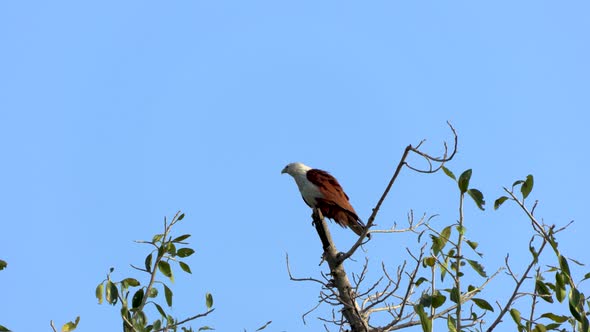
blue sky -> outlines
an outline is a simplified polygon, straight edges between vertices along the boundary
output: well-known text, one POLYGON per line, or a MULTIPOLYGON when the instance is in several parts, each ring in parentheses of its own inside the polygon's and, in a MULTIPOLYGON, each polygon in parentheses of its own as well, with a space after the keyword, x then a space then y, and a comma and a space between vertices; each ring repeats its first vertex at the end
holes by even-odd
MULTIPOLYGON (((459 153, 448 167, 457 173, 473 167, 472 185, 483 191, 489 207, 483 214, 469 205, 467 227, 489 259, 489 272, 501 266, 506 253, 524 265, 530 229, 527 222, 514 207, 495 212, 489 206, 506 186, 532 172, 535 176, 534 198, 540 201, 537 213, 548 223, 564 224, 576 220, 559 245, 578 261, 590 262, 583 238, 590 230, 585 217, 589 183, 587 131, 590 83, 589 3, 582 1, 556 2, 545 1, 443 2, 380 1, 368 3, 339 2, 213 1, 144 2, 14 1, 0 3, 0 144, 2 152, 0 199, 3 209, 0 255, 10 265, 0 273, 1 324, 18 331, 48 331, 51 318, 60 324, 81 315, 80 331, 111 331, 121 328, 117 309, 96 303, 94 288, 112 265, 115 279, 134 274, 128 264, 142 262, 148 250, 132 241, 149 238, 160 230, 162 219, 181 209, 187 216, 176 232, 193 234, 192 277, 177 271, 174 314, 180 317, 203 311, 205 292, 214 294, 216 312, 193 326, 210 325, 221 331, 254 330, 270 319, 272 331, 317 331, 323 325, 312 317, 305 326, 299 317, 317 303, 317 285, 291 282, 286 272, 285 253, 289 253, 293 272, 299 277, 319 276, 320 243, 293 180, 279 173, 287 162, 298 161, 333 172, 344 186, 359 214, 366 219, 386 184, 405 146, 427 138, 425 148, 435 154, 451 136, 445 122, 449 119, 460 134, 459 153)), ((457 192, 452 182, 442 174, 423 176, 405 170, 395 186, 377 221, 383 228, 405 221, 406 212, 438 214, 437 226, 457 219, 457 192)), ((412 239, 378 236, 365 248, 373 265, 385 261, 393 268, 402 260, 405 246, 416 246, 412 239)), ((332 227, 338 246, 344 248, 355 240, 350 231, 332 227)), ((493 287, 504 290, 511 281, 505 277, 493 287)))

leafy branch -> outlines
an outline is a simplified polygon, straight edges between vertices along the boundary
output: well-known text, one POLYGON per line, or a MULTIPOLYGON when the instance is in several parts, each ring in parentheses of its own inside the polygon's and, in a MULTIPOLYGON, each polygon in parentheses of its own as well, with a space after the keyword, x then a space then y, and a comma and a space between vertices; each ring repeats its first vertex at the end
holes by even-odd
MULTIPOLYGON (((173 299, 173 293, 170 287, 163 281, 157 280, 158 275, 162 275, 172 282, 175 281, 171 263, 175 263, 186 273, 192 273, 190 266, 183 260, 193 254, 194 250, 186 245, 190 234, 186 234, 175 237, 171 235, 173 227, 184 218, 185 214, 178 212, 169 223, 164 217, 164 229, 162 233, 154 235, 151 241, 135 241, 136 243, 145 244, 154 247, 144 260, 144 267, 130 266, 134 269, 146 273, 149 281, 143 287, 138 279, 129 277, 117 282, 113 281, 111 277, 114 269, 110 269, 106 279, 99 283, 96 289, 96 296, 100 304, 103 300, 112 305, 121 304, 121 314, 124 332, 150 332, 174 330, 178 327, 189 322, 208 315, 214 311, 212 294, 207 293, 205 297, 206 311, 179 321, 166 312, 160 303, 154 302, 162 289, 164 293, 164 298, 168 307, 172 307, 173 299), (149 324, 146 312, 146 307, 150 303, 159 313, 160 317, 149 324), (135 288, 131 301, 128 300, 132 288, 135 288), (155 286, 161 284, 161 289, 155 286)), ((206 330, 212 328, 204 326, 198 330, 206 330)))

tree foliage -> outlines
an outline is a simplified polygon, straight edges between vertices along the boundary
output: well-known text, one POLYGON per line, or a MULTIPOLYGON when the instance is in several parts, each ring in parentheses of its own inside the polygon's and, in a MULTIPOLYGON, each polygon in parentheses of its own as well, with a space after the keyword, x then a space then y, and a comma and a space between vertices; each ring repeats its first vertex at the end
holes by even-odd
MULTIPOLYGON (((173 292, 170 284, 165 281, 173 282, 175 277, 173 266, 175 265, 186 273, 191 274, 191 267, 183 260, 195 252, 186 241, 191 235, 185 234, 172 237, 172 228, 186 216, 179 211, 169 223, 165 217, 163 231, 155 235, 148 241, 135 241, 150 246, 151 250, 144 260, 142 267, 132 266, 136 270, 145 273, 146 279, 143 283, 133 277, 127 277, 115 282, 112 277, 115 268, 111 268, 105 279, 97 285, 95 292, 99 304, 105 302, 114 306, 119 304, 124 332, 142 332, 175 331, 180 327, 184 332, 193 331, 191 327, 184 327, 183 325, 198 318, 206 316, 214 311, 212 294, 206 293, 205 302, 206 311, 181 320, 172 316, 165 308, 171 308, 173 304, 173 292), (150 320, 147 309, 150 305, 157 313, 157 318, 150 320)), ((198 331, 213 329, 208 326, 201 326, 198 331)))

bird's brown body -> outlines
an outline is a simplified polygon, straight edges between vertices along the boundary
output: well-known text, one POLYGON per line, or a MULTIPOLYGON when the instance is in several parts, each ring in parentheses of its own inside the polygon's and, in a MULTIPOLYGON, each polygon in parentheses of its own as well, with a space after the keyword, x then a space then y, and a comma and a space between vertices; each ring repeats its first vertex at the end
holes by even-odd
POLYGON ((348 227, 354 231, 357 235, 361 235, 365 229, 365 226, 350 203, 348 197, 337 180, 327 172, 319 169, 313 169, 300 163, 293 163, 286 166, 283 172, 291 175, 295 180, 306 204, 312 208, 318 208, 324 216, 333 220, 342 227, 348 227))

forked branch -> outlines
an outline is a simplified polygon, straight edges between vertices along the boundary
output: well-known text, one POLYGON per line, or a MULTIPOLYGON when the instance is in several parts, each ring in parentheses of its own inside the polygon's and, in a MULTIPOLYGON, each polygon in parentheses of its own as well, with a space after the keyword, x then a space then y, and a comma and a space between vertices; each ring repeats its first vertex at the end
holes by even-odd
POLYGON ((444 143, 444 154, 440 157, 435 157, 421 151, 420 148, 424 141, 421 141, 416 147, 409 145, 406 147, 392 177, 389 182, 367 221, 366 227, 364 231, 356 242, 348 251, 339 257, 340 261, 343 261, 352 256, 357 249, 364 243, 365 239, 371 228, 382 204, 387 196, 393 184, 404 166, 421 173, 432 173, 436 172, 442 168, 446 162, 450 161, 455 155, 457 151, 458 137, 454 127, 448 122, 447 122, 454 136, 454 141, 453 148, 450 154, 449 153, 447 143, 444 143), (412 152, 424 158, 428 161, 429 167, 428 169, 419 169, 408 164, 406 160, 411 151, 412 152), (439 165, 433 168, 433 162, 439 165))

